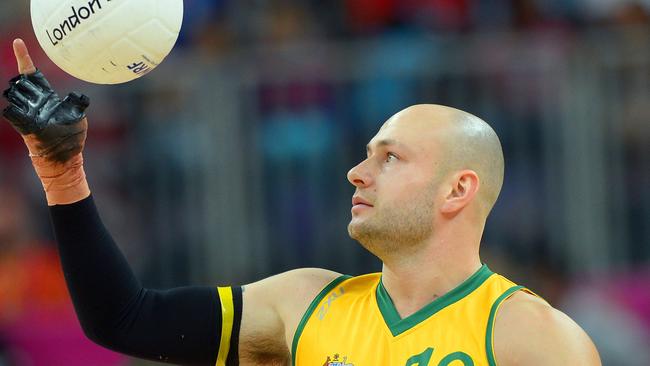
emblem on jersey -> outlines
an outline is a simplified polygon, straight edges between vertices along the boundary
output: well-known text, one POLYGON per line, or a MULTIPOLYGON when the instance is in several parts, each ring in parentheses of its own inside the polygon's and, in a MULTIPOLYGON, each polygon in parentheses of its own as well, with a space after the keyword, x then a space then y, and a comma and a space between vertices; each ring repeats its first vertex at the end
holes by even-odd
POLYGON ((341 356, 337 353, 332 356, 333 357, 327 356, 327 359, 323 365, 324 366, 355 366, 351 363, 347 363, 347 356, 343 356, 341 359, 341 356))

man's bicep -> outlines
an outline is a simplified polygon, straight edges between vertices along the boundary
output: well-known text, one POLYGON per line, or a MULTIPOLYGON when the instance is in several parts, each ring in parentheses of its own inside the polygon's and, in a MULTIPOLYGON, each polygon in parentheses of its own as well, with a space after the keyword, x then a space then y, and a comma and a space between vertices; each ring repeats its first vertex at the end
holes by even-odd
POLYGON ((286 272, 242 287, 243 293, 243 312, 239 340, 240 360, 253 364, 276 365, 283 365, 288 363, 290 359, 290 352, 289 348, 297 325, 310 303, 320 290, 340 274, 322 269, 308 268, 286 272))
MULTIPOLYGON (((494 342, 497 361, 502 366, 527 365, 531 366, 544 365, 552 365, 600 366, 601 362, 597 351, 592 341, 582 328, 566 315, 548 305, 534 300, 525 300, 521 301, 515 300, 504 303, 498 313, 495 324, 494 342)), ((531 295, 520 295, 519 300, 524 296, 531 295)))
POLYGON ((268 297, 267 292, 263 282, 242 286, 243 294, 243 311, 241 329, 239 337, 240 360, 248 360, 252 363, 264 364, 266 362, 270 364, 271 360, 284 358, 287 352, 284 342, 284 333, 283 322, 273 303, 273 299, 268 297))

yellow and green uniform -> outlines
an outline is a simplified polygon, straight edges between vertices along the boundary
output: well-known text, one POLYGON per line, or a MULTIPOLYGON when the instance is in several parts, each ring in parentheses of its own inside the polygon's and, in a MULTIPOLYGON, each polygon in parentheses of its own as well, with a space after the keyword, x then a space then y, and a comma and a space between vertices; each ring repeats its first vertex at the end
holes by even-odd
POLYGON ((382 284, 380 272, 356 277, 341 276, 325 287, 312 302, 299 324, 293 340, 292 352, 293 366, 424 366, 496 366, 493 350, 493 328, 496 313, 501 303, 515 292, 520 290, 529 291, 492 271, 484 264, 476 273, 455 288, 404 319, 399 316, 389 295, 382 284))

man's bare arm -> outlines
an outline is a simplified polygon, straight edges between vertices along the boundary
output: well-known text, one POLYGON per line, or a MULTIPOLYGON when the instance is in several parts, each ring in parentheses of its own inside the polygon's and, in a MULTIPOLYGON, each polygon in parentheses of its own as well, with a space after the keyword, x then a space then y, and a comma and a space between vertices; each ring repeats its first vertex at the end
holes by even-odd
POLYGON ((290 350, 293 337, 300 320, 312 301, 320 291, 325 286, 341 274, 322 269, 312 268, 305 268, 290 271, 244 286, 243 299, 243 312, 239 345, 240 361, 242 365, 290 365, 290 350))
POLYGON ((536 366, 559 365, 586 366, 600 366, 601 362, 596 347, 584 330, 565 314, 538 298, 526 293, 519 292, 503 303, 496 317, 494 333, 494 346, 496 358, 500 366, 536 366))

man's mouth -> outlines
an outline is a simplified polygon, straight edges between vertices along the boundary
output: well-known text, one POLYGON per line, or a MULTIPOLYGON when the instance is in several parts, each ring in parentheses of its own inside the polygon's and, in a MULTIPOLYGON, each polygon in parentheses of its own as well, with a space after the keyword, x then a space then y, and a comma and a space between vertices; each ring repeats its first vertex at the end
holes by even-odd
POLYGON ((367 200, 359 196, 353 196, 352 199, 352 207, 361 206, 373 207, 373 205, 367 200))

